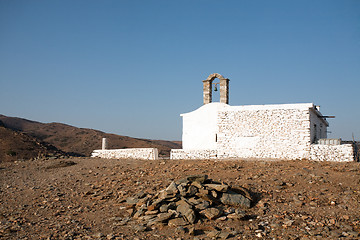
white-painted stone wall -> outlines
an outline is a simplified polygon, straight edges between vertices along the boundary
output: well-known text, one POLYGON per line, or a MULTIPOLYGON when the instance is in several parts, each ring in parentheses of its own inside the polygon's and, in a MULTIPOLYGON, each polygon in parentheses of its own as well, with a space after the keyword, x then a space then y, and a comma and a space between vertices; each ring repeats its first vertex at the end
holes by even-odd
POLYGON ((180 160, 182 159, 186 160, 195 159, 217 159, 217 150, 192 150, 176 149, 172 149, 170 155, 170 159, 176 160, 180 160))
POLYGON ((181 114, 183 118, 183 132, 182 141, 183 149, 188 150, 200 150, 217 149, 216 138, 216 134, 218 130, 217 119, 218 112, 222 109, 229 107, 229 105, 222 103, 211 103, 205 105, 201 107, 195 111, 189 113, 181 114))
POLYGON ((130 148, 126 149, 121 149, 101 150, 94 150, 92 153, 91 157, 95 157, 113 159, 132 159, 153 160, 157 160, 158 158, 158 149, 156 148, 130 148))
POLYGON ((228 110, 219 112, 218 117, 219 132, 218 135, 218 153, 220 158, 232 158, 236 157, 245 158, 259 158, 282 159, 299 159, 308 158, 310 143, 309 125, 310 127, 309 110, 310 104, 285 104, 283 105, 275 105, 247 106, 233 107, 228 110))
POLYGON ((328 161, 345 162, 354 161, 354 149, 352 144, 332 145, 326 145, 312 144, 310 150, 310 160, 323 161, 328 161))

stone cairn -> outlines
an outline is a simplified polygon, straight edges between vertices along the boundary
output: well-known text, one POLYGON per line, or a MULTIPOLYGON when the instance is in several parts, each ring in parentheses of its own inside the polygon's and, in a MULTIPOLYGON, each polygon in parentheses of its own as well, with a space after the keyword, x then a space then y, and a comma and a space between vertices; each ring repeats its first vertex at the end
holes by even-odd
POLYGON ((127 208, 133 219, 138 221, 143 228, 138 231, 144 231, 154 225, 160 224, 175 227, 183 226, 195 223, 204 218, 211 220, 219 218, 223 218, 242 219, 247 215, 243 210, 251 207, 252 199, 249 193, 245 188, 239 187, 232 187, 224 183, 216 182, 209 179, 207 175, 193 175, 171 183, 166 189, 162 190, 153 196, 141 192, 137 193, 134 197, 130 197, 126 199, 127 208))

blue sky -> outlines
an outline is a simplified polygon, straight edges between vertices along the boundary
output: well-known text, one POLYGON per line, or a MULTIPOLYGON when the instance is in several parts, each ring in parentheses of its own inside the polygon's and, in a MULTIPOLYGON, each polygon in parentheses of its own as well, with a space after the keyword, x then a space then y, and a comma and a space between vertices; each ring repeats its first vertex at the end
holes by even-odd
POLYGON ((321 106, 323 115, 335 115, 336 119, 330 119, 329 137, 351 139, 352 133, 360 141, 360 99, 360 0, 303 0, 295 1, 281 0, 267 1, 255 0, 213 1, 209 0, 159 1, 139 1, 45 0, 0 0, 0 114, 20 117, 43 122, 61 122, 80 127, 92 128, 108 132, 135 137, 155 139, 181 140, 182 120, 179 114, 195 110, 202 105, 202 82, 210 73, 219 73, 230 80, 230 105, 271 104, 311 102, 321 106))

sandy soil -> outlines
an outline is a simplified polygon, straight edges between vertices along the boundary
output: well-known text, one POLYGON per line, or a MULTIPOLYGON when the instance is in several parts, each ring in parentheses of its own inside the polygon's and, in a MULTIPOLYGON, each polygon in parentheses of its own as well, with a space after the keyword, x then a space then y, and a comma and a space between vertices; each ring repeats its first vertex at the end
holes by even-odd
POLYGON ((94 159, 86 158, 73 158, 62 160, 40 160, 0 164, 0 238, 5 239, 211 239, 209 232, 214 230, 229 233, 227 239, 360 239, 360 163, 339 163, 295 161, 190 161, 159 160, 155 161, 94 159), (140 191, 153 194, 169 185, 173 181, 193 174, 207 174, 211 179, 245 187, 252 192, 255 199, 254 206, 246 211, 247 217, 241 220, 223 218, 214 220, 206 220, 181 228, 158 225, 143 232, 135 220, 123 225, 122 220, 129 216, 124 200, 140 191), (195 230, 192 235, 188 231, 195 230))

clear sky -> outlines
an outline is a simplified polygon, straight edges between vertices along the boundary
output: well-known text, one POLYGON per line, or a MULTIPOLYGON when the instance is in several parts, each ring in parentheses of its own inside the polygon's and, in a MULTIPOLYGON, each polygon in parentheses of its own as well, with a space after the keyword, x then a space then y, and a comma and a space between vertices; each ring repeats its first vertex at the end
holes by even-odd
POLYGON ((274 104, 311 102, 320 106, 323 115, 335 115, 336 119, 330 119, 329 137, 351 139, 352 133, 360 141, 360 0, 272 0, 229 0, 225 1, 199 0, 142 0, 95 1, 91 0, 0 0, 0 114, 25 118, 43 122, 61 122, 80 127, 91 128, 113 133, 135 137, 155 139, 181 140, 182 120, 179 114, 192 111, 202 106, 202 82, 210 73, 219 73, 230 80, 230 105, 274 104))

